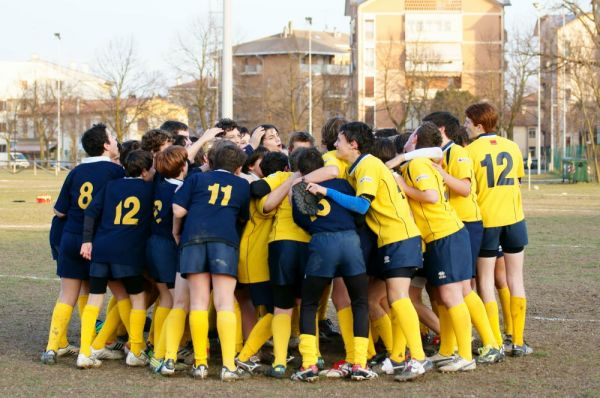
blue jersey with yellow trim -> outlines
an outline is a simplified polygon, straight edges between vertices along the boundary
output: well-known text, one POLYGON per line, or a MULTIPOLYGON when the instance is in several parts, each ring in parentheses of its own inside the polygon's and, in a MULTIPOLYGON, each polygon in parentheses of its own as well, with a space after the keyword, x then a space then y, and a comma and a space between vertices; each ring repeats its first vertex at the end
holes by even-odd
POLYGON ((160 178, 154 182, 154 200, 153 221, 151 227, 152 234, 161 236, 173 239, 173 235, 172 231, 173 227, 173 212, 172 207, 173 199, 176 189, 181 185, 174 182, 178 180, 161 178, 160 178))

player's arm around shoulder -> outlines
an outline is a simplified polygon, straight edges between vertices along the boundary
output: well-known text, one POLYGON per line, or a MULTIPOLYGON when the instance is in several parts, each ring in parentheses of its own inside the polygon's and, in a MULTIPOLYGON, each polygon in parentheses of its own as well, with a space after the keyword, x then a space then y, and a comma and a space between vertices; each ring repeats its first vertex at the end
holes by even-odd
POLYGON ((429 159, 419 158, 410 161, 404 170, 403 174, 408 181, 406 188, 406 193, 408 197, 416 201, 424 203, 436 203, 439 199, 439 193, 435 185, 435 171, 429 159))

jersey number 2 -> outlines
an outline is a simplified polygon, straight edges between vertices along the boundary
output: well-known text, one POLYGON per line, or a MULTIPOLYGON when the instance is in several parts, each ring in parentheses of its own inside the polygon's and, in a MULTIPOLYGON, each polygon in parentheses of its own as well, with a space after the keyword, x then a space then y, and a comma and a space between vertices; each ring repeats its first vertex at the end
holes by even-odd
POLYGON ((216 183, 209 186, 208 189, 211 193, 208 203, 214 205, 217 201, 219 195, 219 191, 223 193, 223 197, 220 204, 222 206, 227 206, 230 200, 232 191, 232 186, 228 185, 223 187, 216 183))
POLYGON ((513 160, 511 156, 508 152, 499 152, 496 158, 496 165, 503 166, 506 160, 506 166, 501 172, 499 176, 497 181, 494 180, 494 165, 490 154, 486 154, 485 159, 480 162, 481 166, 486 167, 487 179, 487 184, 489 188, 493 188, 495 186, 514 185, 514 178, 507 178, 508 173, 512 170, 513 164, 513 160))
POLYGON ((119 202, 116 208, 114 223, 116 225, 138 225, 138 219, 134 217, 136 216, 140 209, 140 202, 138 198, 134 196, 131 196, 122 201, 119 202), (122 216, 123 208, 129 211, 122 216))

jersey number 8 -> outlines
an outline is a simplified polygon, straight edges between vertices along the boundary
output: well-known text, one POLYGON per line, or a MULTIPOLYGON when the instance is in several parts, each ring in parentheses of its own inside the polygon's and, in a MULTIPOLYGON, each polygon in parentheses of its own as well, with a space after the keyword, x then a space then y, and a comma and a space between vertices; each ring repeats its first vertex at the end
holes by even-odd
POLYGON ((88 207, 92 200, 92 198, 93 186, 91 182, 84 182, 81 186, 79 191, 80 193, 77 203, 82 210, 84 210, 88 207))

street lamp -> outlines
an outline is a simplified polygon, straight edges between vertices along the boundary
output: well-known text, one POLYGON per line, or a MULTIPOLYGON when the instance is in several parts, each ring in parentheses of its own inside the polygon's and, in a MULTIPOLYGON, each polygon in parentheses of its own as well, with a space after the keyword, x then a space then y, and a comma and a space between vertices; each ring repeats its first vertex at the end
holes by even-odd
POLYGON ((309 47, 308 51, 309 75, 309 99, 308 103, 309 113, 308 132, 312 135, 312 17, 306 17, 305 19, 309 26, 309 43, 308 41, 309 47))
POLYGON ((536 8, 537 14, 538 42, 539 54, 538 77, 538 91, 537 118, 536 146, 537 169, 537 175, 541 174, 541 75, 542 53, 541 25, 541 10, 542 6, 538 1, 534 1, 532 5, 536 8))
MULTIPOLYGON (((60 73, 57 80, 57 145, 56 168, 56 173, 58 173, 60 169, 63 147, 63 140, 61 126, 61 86, 60 73)), ((57 65, 60 60, 61 54, 61 34, 58 32, 54 33, 54 37, 56 37, 58 41, 58 60, 57 65)))

